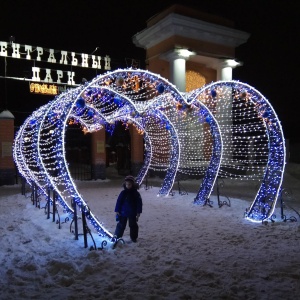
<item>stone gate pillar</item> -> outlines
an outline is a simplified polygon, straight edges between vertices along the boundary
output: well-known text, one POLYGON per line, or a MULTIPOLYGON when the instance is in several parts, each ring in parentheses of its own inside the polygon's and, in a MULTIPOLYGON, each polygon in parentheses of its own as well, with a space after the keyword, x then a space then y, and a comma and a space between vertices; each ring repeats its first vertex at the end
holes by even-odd
POLYGON ((105 130, 103 129, 92 133, 91 142, 91 155, 92 163, 91 161, 92 169, 92 179, 96 180, 99 179, 106 179, 106 157, 105 136, 105 130))
POLYGON ((16 170, 15 165, 13 159, 13 154, 12 149, 14 137, 14 116, 7 110, 5 110, 0 113, 0 144, 1 142, 0 149, 0 185, 13 185, 15 182, 16 170))
POLYGON ((170 70, 170 78, 171 82, 175 85, 180 92, 186 92, 186 60, 188 60, 190 56, 194 55, 195 53, 186 49, 175 49, 160 55, 160 59, 161 58, 168 61, 169 62, 170 70))
POLYGON ((133 176, 136 176, 141 168, 143 164, 144 158, 144 143, 143 136, 138 133, 135 127, 131 125, 130 127, 131 143, 131 172, 133 176))

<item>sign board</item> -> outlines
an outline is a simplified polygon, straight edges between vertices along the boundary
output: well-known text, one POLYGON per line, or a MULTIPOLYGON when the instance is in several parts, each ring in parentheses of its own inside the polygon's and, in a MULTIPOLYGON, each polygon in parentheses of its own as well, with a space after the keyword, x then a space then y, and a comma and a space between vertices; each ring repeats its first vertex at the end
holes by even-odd
MULTIPOLYGON (((75 73, 74 68, 81 68, 99 70, 111 70, 111 64, 110 66, 111 59, 107 54, 105 57, 89 54, 72 52, 61 50, 50 49, 37 46, 23 45, 17 43, 11 42, 0 41, 0 57, 18 59, 34 62, 31 68, 31 77, 25 79, 28 81, 35 82, 37 85, 30 86, 30 91, 45 94, 56 94, 53 92, 58 92, 57 85, 61 85, 76 86, 81 84, 81 82, 75 82, 75 73), (55 66, 58 65, 64 66, 64 68, 56 69, 42 67, 46 64, 55 66), (68 66, 70 70, 63 70, 68 66)), ((11 79, 23 79, 19 77, 8 77, 11 79)), ((4 77, 8 78, 6 73, 4 77)))

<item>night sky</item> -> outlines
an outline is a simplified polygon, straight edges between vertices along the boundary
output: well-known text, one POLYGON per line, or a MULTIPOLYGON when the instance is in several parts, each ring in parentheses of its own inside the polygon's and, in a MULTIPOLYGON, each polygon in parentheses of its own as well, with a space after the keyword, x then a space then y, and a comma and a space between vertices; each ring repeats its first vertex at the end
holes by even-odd
MULTIPOLYGON (((146 27, 146 20, 165 8, 175 3, 182 4, 210 13, 224 17, 235 22, 235 28, 251 34, 248 42, 236 49, 236 58, 243 62, 244 66, 234 69, 233 78, 249 84, 258 90, 270 101, 282 122, 285 135, 292 142, 300 142, 299 127, 300 98, 298 92, 299 88, 298 83, 300 62, 299 57, 300 52, 299 39, 300 2, 296 0, 211 0, 204 1, 198 0, 171 1, 111 0, 106 1, 86 0, 82 1, 72 0, 39 1, 33 0, 0 0, 0 41, 9 41, 9 36, 14 36, 17 43, 89 54, 99 47, 95 54, 103 56, 108 55, 112 58, 112 69, 129 66, 132 58, 140 60, 140 66, 144 68, 145 50, 135 47, 132 41, 132 36, 146 27)), ((31 112, 55 97, 29 94, 29 82, 0 79, 0 111, 8 108, 16 117, 16 125, 20 125, 31 112)), ((26 67, 14 59, 7 59, 7 73, 22 77, 27 71, 26 67)), ((5 64, 4 57, 0 57, 0 75, 4 76, 5 64)), ((96 74, 83 75, 90 81, 96 74)))

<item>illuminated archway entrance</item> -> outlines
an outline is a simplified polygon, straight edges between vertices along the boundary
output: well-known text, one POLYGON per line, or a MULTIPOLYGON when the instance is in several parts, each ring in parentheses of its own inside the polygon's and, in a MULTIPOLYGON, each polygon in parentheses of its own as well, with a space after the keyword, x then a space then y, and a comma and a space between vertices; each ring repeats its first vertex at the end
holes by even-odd
POLYGON ((141 70, 126 69, 114 71, 98 77, 82 86, 62 94, 33 113, 24 123, 17 134, 14 147, 14 159, 21 173, 31 185, 35 183, 46 196, 49 186, 56 191, 60 202, 66 211, 72 215, 73 211, 71 203, 75 202, 82 211, 86 213, 86 217, 101 237, 111 239, 112 235, 88 208, 86 203, 78 191, 69 171, 66 159, 65 136, 69 120, 81 124, 85 131, 92 132, 111 126, 117 121, 134 124, 137 129, 144 134, 146 152, 144 163, 136 179, 140 185, 149 168, 164 170, 166 175, 159 191, 159 196, 167 196, 172 188, 177 173, 192 174, 203 173, 204 177, 194 202, 200 204, 204 203, 210 196, 221 165, 223 153, 231 149, 223 149, 224 145, 222 131, 217 120, 206 104, 224 101, 224 95, 231 91, 230 97, 234 95, 242 101, 252 103, 259 119, 263 119, 263 123, 266 128, 270 142, 269 157, 263 183, 246 217, 254 221, 260 221, 271 216, 282 181, 285 154, 282 131, 277 116, 266 99, 250 86, 235 82, 219 82, 204 87, 189 94, 182 94, 165 79, 156 74, 141 70), (207 141, 200 140, 202 135, 210 137, 210 147, 206 147, 207 141))

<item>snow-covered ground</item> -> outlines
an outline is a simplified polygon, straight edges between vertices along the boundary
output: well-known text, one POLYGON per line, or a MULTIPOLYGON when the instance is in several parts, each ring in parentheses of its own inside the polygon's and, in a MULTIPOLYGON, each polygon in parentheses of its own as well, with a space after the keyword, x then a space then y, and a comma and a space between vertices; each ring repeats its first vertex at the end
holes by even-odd
MULTIPOLYGON (((293 216, 297 218, 298 222, 282 221, 280 207, 276 208, 276 220, 265 225, 249 222, 243 218, 244 212, 255 195, 258 185, 254 182, 247 182, 224 180, 224 186, 220 187, 221 201, 228 201, 225 195, 229 197, 231 206, 224 205, 219 209, 215 192, 212 198, 214 207, 193 205, 193 199, 200 183, 194 180, 181 182, 181 187, 187 191, 188 195, 180 195, 175 183, 173 197, 165 198, 157 198, 159 179, 149 179, 149 189, 140 188, 144 204, 143 212, 139 221, 140 232, 137 244, 130 242, 128 228, 124 236, 125 244, 119 243, 115 250, 108 246, 102 250, 90 251, 89 247, 93 245, 92 238, 88 238, 89 248, 84 248, 83 236, 76 240, 70 230, 70 221, 61 225, 61 230, 52 219, 47 219, 43 209, 39 209, 32 204, 29 197, 22 196, 20 185, 0 187, 0 299, 171 299, 300 299, 300 220, 298 214, 287 206, 283 209, 287 218, 293 216)), ((116 226, 114 210, 116 198, 121 190, 122 178, 115 176, 112 180, 77 182, 78 188, 94 214, 102 221, 107 229, 113 232, 116 226)), ((296 172, 291 176, 293 168, 289 166, 283 185, 294 193, 291 199, 284 202, 299 211, 300 207, 300 180, 296 172)), ((97 247, 101 246, 100 240, 94 232, 97 247)), ((78 231, 82 232, 82 227, 80 222, 78 231)))

